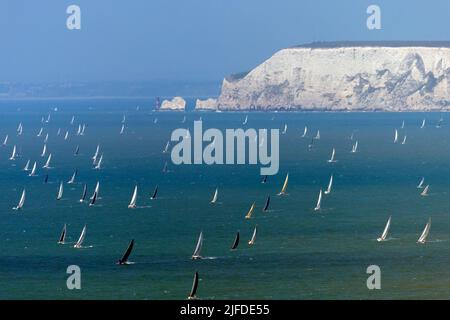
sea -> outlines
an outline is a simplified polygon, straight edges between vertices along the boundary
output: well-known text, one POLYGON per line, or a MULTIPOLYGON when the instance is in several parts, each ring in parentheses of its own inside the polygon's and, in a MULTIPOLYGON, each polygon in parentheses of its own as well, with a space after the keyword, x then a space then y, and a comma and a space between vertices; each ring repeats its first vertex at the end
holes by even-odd
POLYGON ((141 300, 186 299, 190 292, 195 271, 199 273, 197 297, 203 299, 448 299, 450 291, 450 127, 446 113, 321 112, 153 112, 154 99, 116 99, 6 100, 0 102, 0 143, 9 134, 8 144, 0 148, 0 299, 137 299, 141 300), (260 165, 174 165, 169 152, 162 152, 174 129, 191 127, 201 117, 204 128, 282 129, 287 125, 286 134, 280 134, 279 171, 261 184, 260 165), (98 180, 100 184, 99 198, 94 206, 79 202, 85 182, 90 196, 98 180), (67 268, 74 265, 80 268, 80 289, 69 289, 67 268), (132 238, 135 242, 129 265, 116 265, 132 238), (314 211, 320 189, 326 190, 331 174, 334 179, 331 193, 323 196, 320 210, 314 211), (378 290, 368 285, 370 266, 379 266, 378 290), (204 236, 201 261, 191 259, 200 231, 204 236), (104 160, 100 170, 93 170, 92 157, 98 144, 104 160), (37 176, 31 178, 23 169, 27 160, 37 161, 37 176), (430 217, 432 222, 427 242, 421 245, 416 242, 430 217), (137 209, 127 208, 135 185, 138 186, 137 209), (392 215, 392 221, 386 241, 378 242, 387 220, 392 215), (28 193, 22 210, 11 210, 17 204, 23 189, 28 193), (87 230, 82 249, 73 246, 86 224, 87 230), (422 176, 429 187, 428 196, 422 196, 418 184, 422 176), (66 245, 57 244, 64 223, 67 227, 66 245), (288 173, 289 181, 285 195, 277 196, 288 173), (55 200, 60 182, 65 183, 62 200, 55 200), (44 136, 49 133, 46 156, 41 157, 44 136), (20 155, 15 161, 8 160, 15 144, 20 155), (230 250, 238 230, 241 240, 236 250, 230 250), (258 230, 254 246, 247 245, 257 224, 258 230), (244 217, 254 201, 256 205, 251 220, 244 217), (49 153, 53 155, 50 169, 42 169, 49 153), (271 197, 269 211, 261 212, 267 196, 271 197), (85 135, 76 135, 79 124, 86 124, 85 135), (217 187, 219 200, 214 204, 209 203, 217 187), (78 173, 74 184, 66 184, 76 169, 78 173), (336 151, 336 162, 328 163, 333 147, 336 151), (124 134, 119 135, 124 114, 126 118, 124 134), (358 140, 357 152, 351 153, 352 145, 358 140), (16 134, 19 122, 23 127, 23 134, 16 134), (157 199, 149 199, 158 185, 157 199), (310 143, 319 129, 321 138, 310 143), (394 131, 398 129, 398 142, 394 144, 394 131), (73 155, 78 145, 80 150, 78 156, 73 155), (43 136, 36 136, 42 126, 43 136), (420 128, 424 118, 427 124, 420 128), (407 134, 406 144, 401 143, 407 134), (306 136, 302 137, 306 125, 306 136))

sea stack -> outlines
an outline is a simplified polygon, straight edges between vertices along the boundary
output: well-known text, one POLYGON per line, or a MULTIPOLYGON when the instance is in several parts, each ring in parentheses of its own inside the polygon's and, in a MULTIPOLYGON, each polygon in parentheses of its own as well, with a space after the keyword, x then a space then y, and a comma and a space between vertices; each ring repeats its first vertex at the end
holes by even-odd
POLYGON ((413 111, 450 110, 450 42, 335 42, 333 43, 315 43, 288 48, 279 51, 251 71, 227 77, 223 81, 221 93, 217 101, 217 109, 222 110, 318 110, 341 111, 413 111))
POLYGON ((210 99, 203 100, 197 99, 196 102, 195 108, 196 110, 207 111, 216 111, 217 109, 217 100, 212 98, 208 98, 210 99))
POLYGON ((171 100, 164 100, 161 105, 159 109, 159 110, 170 111, 183 111, 185 110, 186 102, 182 97, 175 97, 171 100))

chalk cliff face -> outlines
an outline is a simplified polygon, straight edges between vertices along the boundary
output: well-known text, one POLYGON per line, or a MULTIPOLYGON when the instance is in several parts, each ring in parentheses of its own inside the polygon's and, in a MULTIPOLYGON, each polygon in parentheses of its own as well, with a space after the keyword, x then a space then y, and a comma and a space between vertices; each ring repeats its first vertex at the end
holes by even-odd
POLYGON ((196 102, 195 109, 198 110, 205 110, 203 111, 209 110, 213 110, 213 111, 217 110, 217 100, 212 98, 208 98, 210 99, 203 100, 197 99, 196 102))
POLYGON ((446 110, 450 109, 450 42, 394 43, 348 43, 322 43, 300 46, 281 50, 250 72, 224 79, 220 96, 217 101, 217 108, 221 110, 242 110, 255 109, 270 110, 274 109, 315 110, 380 110, 393 111, 446 110))
POLYGON ((183 111, 185 110, 186 102, 182 97, 175 97, 171 100, 165 100, 163 101, 159 110, 166 110, 183 111))

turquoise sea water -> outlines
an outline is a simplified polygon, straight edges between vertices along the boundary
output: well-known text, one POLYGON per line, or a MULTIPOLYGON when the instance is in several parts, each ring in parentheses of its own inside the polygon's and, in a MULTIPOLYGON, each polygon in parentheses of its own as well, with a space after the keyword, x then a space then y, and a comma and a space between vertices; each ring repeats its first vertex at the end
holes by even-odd
POLYGON ((0 278, 2 299, 185 299, 190 289, 194 272, 200 273, 198 297, 202 299, 377 299, 448 298, 450 293, 450 128, 443 113, 444 125, 440 128, 434 127, 441 115, 432 113, 249 113, 247 128, 282 128, 287 123, 287 134, 280 136, 280 171, 265 184, 260 183, 259 166, 237 165, 212 166, 200 165, 175 166, 169 162, 169 172, 163 173, 162 168, 169 155, 161 153, 173 129, 192 125, 201 115, 204 128, 240 128, 247 113, 150 113, 151 100, 112 100, 13 101, 0 103, 0 140, 9 133, 9 145, 0 149, 0 278), (53 154, 53 170, 40 169, 47 158, 40 158, 44 138, 35 136, 52 107, 58 107, 49 124, 44 124, 44 133, 49 132, 48 152, 53 154), (70 245, 56 244, 64 222, 67 226, 69 243, 76 241, 83 227, 87 225, 85 245, 93 247, 77 250, 70 245), (88 183, 88 196, 98 180, 101 200, 93 207, 78 203, 84 182, 88 183), (66 268, 73 264, 80 266, 82 275, 82 290, 68 290, 66 268), (381 290, 368 290, 366 268, 373 263, 381 268, 381 290), (330 174, 334 174, 333 192, 323 198, 321 212, 313 212, 320 188, 326 188, 330 174), (191 261, 191 256, 201 229, 205 237, 202 254, 213 259, 191 261), (66 184, 63 200, 55 200, 59 181, 68 181, 76 167, 80 171, 75 185, 66 184), (136 241, 129 266, 115 265, 132 238, 136 241), (92 170, 92 156, 99 142, 104 155, 103 170, 92 170), (433 219, 428 243, 422 245, 415 244, 429 217, 433 219), (38 177, 29 177, 22 169, 28 159, 38 161, 38 177), (389 241, 382 243, 376 241, 390 215, 392 219, 389 241), (139 186, 138 209, 126 209, 136 182, 139 186), (17 204, 23 187, 28 191, 24 210, 17 212, 10 209, 17 204), (422 197, 416 186, 422 176, 430 187, 429 197, 422 197), (290 176, 287 196, 277 197, 287 172, 290 176), (229 251, 237 230, 241 232, 241 243, 236 251, 229 251), (23 155, 14 162, 8 160, 14 143, 23 155), (255 245, 250 248, 247 244, 256 223, 259 229, 255 245), (307 147, 318 128, 322 136, 310 152, 307 147), (405 133, 408 137, 406 145, 392 143, 396 127, 401 141, 405 133), (261 208, 268 193, 272 199, 269 213, 262 213, 261 208), (87 123, 86 136, 75 136, 78 123, 87 123), (258 204, 250 221, 243 218, 254 200, 258 204), (358 153, 351 154, 351 132, 359 143, 358 153), (123 113, 127 115, 125 135, 119 135, 123 113), (209 203, 217 186, 220 200, 214 206, 209 203), (336 148, 336 163, 327 163, 332 147, 336 148), (149 200, 155 185, 159 185, 158 200, 149 200), (25 129, 20 137, 15 135, 20 121, 25 129), (79 157, 72 156, 77 144, 81 148, 79 157), (68 142, 62 138, 67 129, 71 133, 68 142), (49 184, 43 184, 43 176, 49 172, 49 184), (308 128, 307 138, 301 138, 305 124, 308 128), (424 118, 428 121, 425 129, 418 128, 424 118), (68 124, 75 114, 75 126, 68 124), (184 115, 187 119, 186 124, 180 124, 184 115), (404 119, 406 128, 399 129, 404 119), (59 127, 62 136, 55 135, 59 127))

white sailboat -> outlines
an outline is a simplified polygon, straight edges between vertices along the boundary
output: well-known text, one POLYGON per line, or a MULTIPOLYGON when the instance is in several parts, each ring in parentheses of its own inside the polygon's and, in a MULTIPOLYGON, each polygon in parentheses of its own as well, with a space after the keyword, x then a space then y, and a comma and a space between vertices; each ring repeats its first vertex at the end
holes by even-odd
POLYGON ((257 231, 257 225, 256 225, 253 232, 251 239, 248 243, 250 245, 254 245, 256 239, 257 231))
POLYGON ((405 126, 405 122, 403 119, 401 127, 403 130, 405 126))
POLYGON ((95 164, 97 160, 98 154, 99 156, 100 145, 98 144, 96 148, 96 150, 92 158, 92 159, 94 163, 95 164))
POLYGON ((63 187, 63 183, 61 180, 60 185, 58 190, 57 199, 57 200, 61 200, 63 196, 64 186, 63 187))
POLYGON ((429 185, 426 185, 422 192, 421 191, 421 196, 428 196, 429 185))
POLYGON ((304 131, 301 137, 302 138, 304 138, 306 136, 308 129, 306 125, 304 128, 304 131))
POLYGON ((201 251, 203 242, 203 232, 200 232, 200 234, 197 243, 196 247, 192 256, 192 258, 193 260, 202 259, 201 255, 201 251))
POLYGON ((356 153, 357 151, 358 145, 358 141, 357 139, 355 143, 352 147, 351 153, 356 153))
POLYGON ((284 195, 286 194, 286 190, 288 185, 289 174, 288 172, 286 176, 281 190, 278 194, 279 196, 284 195))
POLYGON ((69 131, 66 131, 64 138, 64 140, 68 140, 69 135, 69 131))
POLYGON ((331 158, 327 161, 330 163, 336 162, 335 157, 335 148, 333 148, 332 151, 331 158))
POLYGON ((85 225, 82 230, 82 231, 78 240, 74 246, 74 248, 82 248, 82 245, 84 241, 86 233, 86 225, 85 225))
POLYGON ((121 129, 119 134, 122 135, 123 135, 125 127, 124 123, 123 125, 122 123, 121 129))
POLYGON ((16 144, 15 146, 14 144, 13 149, 13 150, 10 158, 8 159, 12 161, 16 160, 17 152, 16 144))
POLYGON ((388 234, 389 228, 390 228, 391 220, 391 215, 388 219, 388 220, 382 234, 377 240, 378 242, 385 241, 388 234))
POLYGON ((75 182, 76 177, 78 172, 78 170, 76 169, 73 174, 71 178, 67 183, 70 184, 74 184, 75 182))
POLYGON ((426 121, 424 118, 420 127, 422 129, 425 127, 426 121))
POLYGON ((3 142, 3 146, 6 146, 9 138, 9 135, 6 135, 4 141, 3 142))
POLYGON ((80 136, 84 136, 85 134, 86 125, 84 124, 82 125, 82 129, 80 135, 80 136))
POLYGON ((218 196, 218 188, 216 188, 212 199, 210 202, 211 204, 215 204, 217 202, 218 196))
POLYGON ((37 135, 37 137, 41 137, 41 136, 43 132, 43 127, 41 127, 37 135))
POLYGON ((395 129, 394 136, 394 143, 397 143, 398 139, 398 131, 399 130, 395 129))
POLYGON ((79 124, 78 127, 76 134, 78 137, 81 133, 81 129, 82 130, 81 124, 79 124))
POLYGON ((246 115, 244 122, 243 121, 242 125, 246 125, 248 121, 248 116, 246 115))
POLYGON ((48 169, 50 169, 50 163, 52 158, 52 154, 50 153, 45 164, 44 164, 43 168, 48 169))
POLYGON ((48 145, 44 144, 43 149, 40 156, 43 157, 45 157, 47 148, 47 146, 48 145))
POLYGON ((26 190, 24 189, 21 195, 18 205, 15 207, 13 207, 13 210, 21 210, 23 207, 25 202, 26 196, 26 190))
POLYGON ((423 186, 425 179, 426 178, 422 177, 418 185, 417 184, 417 188, 423 188, 423 186))
POLYGON ((70 125, 73 125, 74 124, 75 116, 72 116, 70 123, 70 125))
POLYGON ((320 130, 318 130, 314 139, 316 140, 320 140, 320 130))
POLYGON ((314 211, 317 211, 321 209, 322 193, 322 189, 320 189, 320 190, 317 203, 315 209, 314 207, 314 211))
POLYGON ((44 140, 44 143, 47 143, 49 138, 49 134, 47 132, 44 140))
POLYGON ((138 189, 137 184, 134 189, 134 191, 130 202, 128 206, 128 208, 132 209, 136 208, 137 195, 138 189))
POLYGON ((23 131, 23 127, 22 123, 19 123, 17 130, 17 134, 20 135, 22 135, 23 131))
POLYGON ((90 198, 91 201, 94 197, 95 195, 98 199, 99 197, 99 189, 100 185, 99 181, 97 181, 94 191, 93 195, 90 198))
POLYGON ((424 244, 426 241, 429 234, 430 229, 431 225, 431 217, 430 217, 422 233, 417 242, 417 243, 424 244))
POLYGON ((36 176, 36 169, 37 165, 36 161, 35 161, 31 171, 29 175, 31 177, 36 176))
POLYGON ((255 203, 254 201, 251 207, 247 213, 245 217, 245 219, 250 219, 253 213, 255 207, 255 203))
POLYGON ((326 194, 330 194, 331 192, 333 181, 333 175, 331 175, 330 178, 329 183, 327 188, 328 189, 323 192, 326 194))
POLYGON ((168 140, 163 151, 163 153, 167 153, 169 149, 170 144, 170 140, 168 140))
POLYGON ((287 123, 286 125, 285 123, 284 128, 282 132, 282 134, 286 134, 287 132, 287 123))
POLYGON ((97 163, 94 168, 94 169, 99 170, 101 169, 102 162, 103 160, 103 154, 101 154, 99 159, 97 163))
POLYGON ((28 160, 24 168, 23 167, 23 171, 29 171, 30 160, 28 160))
POLYGON ((405 135, 401 144, 404 145, 406 144, 407 135, 405 135))

